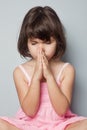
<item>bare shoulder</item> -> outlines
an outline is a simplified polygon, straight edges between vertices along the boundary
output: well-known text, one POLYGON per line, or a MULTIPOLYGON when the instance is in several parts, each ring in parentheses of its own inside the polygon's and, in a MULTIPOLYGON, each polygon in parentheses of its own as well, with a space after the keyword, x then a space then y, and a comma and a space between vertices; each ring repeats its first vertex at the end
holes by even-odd
POLYGON ((61 82, 62 81, 68 80, 69 81, 74 79, 75 75, 75 70, 74 66, 70 63, 61 62, 61 65, 62 67, 60 67, 60 71, 61 69, 62 68, 63 68, 60 78, 61 82))
MULTIPOLYGON (((73 65, 69 63, 68 63, 65 67, 62 74, 61 79, 62 83, 61 81, 61 87, 62 85, 61 89, 64 94, 67 98, 70 104, 71 104, 71 101, 72 93, 74 85, 75 73, 75 69, 73 65)), ((65 64, 65 63, 64 62, 64 64, 65 64)))
MULTIPOLYGON (((20 66, 19 68, 20 64, 19 66, 18 66, 14 69, 13 74, 14 79, 15 78, 20 78, 18 77, 23 78, 25 79, 23 80, 27 80, 24 74, 20 68, 20 66)), ((31 75, 32 67, 33 69, 32 62, 33 61, 28 61, 20 65, 22 66, 29 75, 31 75)))
POLYGON ((23 75, 18 65, 14 70, 13 73, 13 78, 15 79, 19 79, 19 76, 20 78, 24 76, 23 75))
POLYGON ((64 70, 65 75, 66 74, 69 73, 67 74, 71 73, 69 74, 75 74, 75 69, 73 65, 69 63, 68 62, 64 70))
MULTIPOLYGON (((21 65, 18 66, 16 66, 13 72, 13 77, 16 78, 20 77, 24 77, 23 74, 23 72, 22 72, 19 66, 20 66, 21 65)), ((24 67, 26 64, 27 63, 22 63, 24 64, 20 64, 24 67)))
POLYGON ((73 65, 69 63, 68 63, 64 69, 62 75, 62 80, 65 84, 66 81, 67 85, 66 86, 71 86, 72 87, 74 85, 68 85, 69 84, 73 84, 74 83, 75 75, 75 69, 73 65))
POLYGON ((63 68, 63 73, 61 74, 71 73, 75 73, 75 69, 73 65, 72 64, 68 62, 67 62, 60 61, 56 62, 56 67, 55 65, 56 72, 59 68, 59 73, 62 68, 63 68))

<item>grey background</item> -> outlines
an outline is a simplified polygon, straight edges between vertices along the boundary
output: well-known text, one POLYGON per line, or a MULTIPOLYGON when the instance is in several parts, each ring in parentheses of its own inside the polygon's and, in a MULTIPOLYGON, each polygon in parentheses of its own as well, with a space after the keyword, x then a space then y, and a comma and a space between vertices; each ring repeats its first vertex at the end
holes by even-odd
POLYGON ((13 0, 15 1, 10 0, 6 1, 7 0, 0 0, 0 116, 13 116, 16 112, 18 110, 19 104, 18 98, 16 92, 13 80, 13 71, 15 67, 25 61, 26 60, 22 59, 17 51, 17 42, 18 36, 20 29, 21 24, 24 17, 28 10, 34 6, 39 5, 45 6, 46 5, 50 6, 55 9, 55 10, 59 16, 64 25, 66 30, 67 44, 67 51, 64 57, 65 60, 73 64, 76 69, 76 78, 75 82, 74 93, 71 107, 73 111, 74 112, 80 115, 87 116, 87 100, 86 102, 87 96, 87 0, 31 0, 33 1, 25 0, 27 1, 19 0, 13 0))

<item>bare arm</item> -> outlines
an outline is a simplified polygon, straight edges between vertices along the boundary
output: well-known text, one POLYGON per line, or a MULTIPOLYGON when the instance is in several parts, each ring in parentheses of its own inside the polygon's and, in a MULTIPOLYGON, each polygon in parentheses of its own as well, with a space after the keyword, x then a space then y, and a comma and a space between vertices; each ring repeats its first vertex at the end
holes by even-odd
POLYGON ((55 80, 53 76, 51 76, 47 78, 48 90, 51 102, 55 110, 58 114, 59 115, 61 116, 65 114, 70 105, 71 101, 72 93, 74 78, 74 70, 72 66, 71 65, 67 65, 69 66, 66 68, 65 74, 64 72, 64 77, 61 83, 61 87, 58 87, 58 85, 55 80))
POLYGON ((38 53, 38 58, 36 62, 36 64, 34 70, 34 71, 30 85, 29 87, 27 81, 28 80, 26 80, 24 75, 22 73, 19 68, 15 68, 17 69, 14 71, 14 78, 15 84, 17 91, 20 103, 23 110, 26 114, 32 117, 37 113, 39 107, 40 99, 40 81, 42 77, 42 69, 41 58, 39 54, 38 53))
POLYGON ((31 82, 30 86, 28 86, 28 83, 26 79, 19 69, 20 68, 16 68, 14 72, 14 80, 15 84, 19 99, 19 101, 24 112, 28 115, 32 117, 36 114, 37 111, 39 106, 40 94, 40 82, 37 80, 33 78, 31 82))
POLYGON ((66 68, 63 74, 62 73, 61 83, 61 87, 59 87, 51 71, 47 58, 46 59, 45 55, 43 55, 43 60, 42 58, 43 66, 43 74, 46 79, 48 87, 48 91, 51 102, 55 110, 58 114, 59 115, 61 116, 65 114, 70 105, 71 102, 72 92, 74 80, 74 76, 75 72, 73 66, 69 64, 67 68, 66 66, 66 68))
POLYGON ((37 112, 39 107, 40 97, 40 82, 37 80, 33 78, 31 82, 31 86, 30 84, 29 89, 26 94, 22 102, 22 107, 25 113, 30 116, 33 117, 34 117, 37 112))

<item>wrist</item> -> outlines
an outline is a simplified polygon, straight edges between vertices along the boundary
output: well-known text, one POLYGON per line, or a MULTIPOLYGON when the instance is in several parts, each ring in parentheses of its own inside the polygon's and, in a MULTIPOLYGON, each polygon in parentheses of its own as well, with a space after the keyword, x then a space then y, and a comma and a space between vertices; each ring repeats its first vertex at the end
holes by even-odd
POLYGON ((48 76, 47 76, 46 80, 48 81, 46 82, 50 82, 54 80, 54 76, 52 74, 48 76))
POLYGON ((33 75, 32 80, 35 84, 35 82, 40 82, 40 79, 35 75, 33 75))
POLYGON ((30 85, 31 86, 33 86, 30 88, 35 88, 33 89, 40 87, 40 82, 36 77, 32 77, 32 79, 30 85))

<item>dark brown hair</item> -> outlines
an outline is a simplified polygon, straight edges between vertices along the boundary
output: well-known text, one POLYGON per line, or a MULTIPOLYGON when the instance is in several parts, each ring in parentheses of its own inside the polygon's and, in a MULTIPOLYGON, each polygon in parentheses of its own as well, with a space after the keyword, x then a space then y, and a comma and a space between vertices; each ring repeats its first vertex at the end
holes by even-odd
POLYGON ((56 51, 54 55, 54 57, 60 57, 64 54, 66 47, 66 40, 65 38, 63 26, 59 18, 56 13, 51 7, 45 6, 46 7, 36 6, 38 7, 34 7, 28 11, 29 12, 25 15, 22 25, 19 36, 18 43, 18 50, 20 54, 24 57, 31 57, 31 55, 29 53, 28 46, 27 48, 27 43, 29 38, 38 38, 42 40, 50 41, 50 40, 51 37, 55 38, 56 42, 57 42, 57 46, 56 51))

